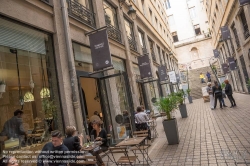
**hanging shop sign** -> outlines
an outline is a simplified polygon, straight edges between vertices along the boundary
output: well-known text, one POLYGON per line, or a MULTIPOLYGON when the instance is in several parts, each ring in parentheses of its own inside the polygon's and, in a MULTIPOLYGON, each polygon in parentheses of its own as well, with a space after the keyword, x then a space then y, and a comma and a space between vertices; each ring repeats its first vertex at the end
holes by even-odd
POLYGON ((176 74, 176 79, 178 84, 180 82, 180 78, 179 74, 176 74))
POLYGON ((175 71, 171 71, 167 73, 169 74, 168 75, 171 83, 176 83, 177 81, 177 80, 176 76, 175 71))
POLYGON ((221 28, 222 40, 227 40, 231 38, 230 32, 228 26, 224 26, 222 27, 221 28))
POLYGON ((158 67, 159 77, 160 81, 165 81, 169 78, 168 77, 166 70, 166 66, 160 66, 158 67))
POLYGON ((216 49, 213 50, 214 56, 216 58, 218 58, 220 54, 220 52, 216 49))
POLYGON ((250 0, 239 0, 240 5, 243 5, 250 4, 250 0))
POLYGON ((152 73, 150 65, 150 60, 148 55, 145 55, 138 57, 138 62, 141 78, 142 79, 152 77, 152 73))
POLYGON ((108 39, 107 33, 106 29, 102 29, 104 30, 101 30, 89 35, 89 37, 91 53, 93 68, 94 71, 97 71, 102 70, 106 68, 111 67, 113 66, 111 56, 108 39))
POLYGON ((229 64, 230 70, 236 70, 237 68, 237 63, 236 65, 235 61, 233 57, 230 57, 227 59, 229 64))
POLYGON ((227 63, 223 63, 222 65, 221 63, 222 69, 224 74, 230 73, 230 71, 227 63))

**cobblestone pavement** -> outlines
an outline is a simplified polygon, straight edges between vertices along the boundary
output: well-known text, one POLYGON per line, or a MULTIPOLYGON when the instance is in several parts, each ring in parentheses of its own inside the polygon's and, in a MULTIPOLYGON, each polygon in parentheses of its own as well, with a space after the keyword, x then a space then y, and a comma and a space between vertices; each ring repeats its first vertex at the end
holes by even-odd
MULTIPOLYGON (((226 166, 235 165, 250 165, 250 95, 247 95, 235 93, 234 96, 238 107, 232 108, 227 107, 223 109, 210 110, 209 103, 204 103, 202 99, 194 100, 192 104, 187 104, 188 118, 182 119, 178 110, 176 116, 179 130, 180 142, 178 145, 168 145, 163 128, 161 118, 157 118, 157 129, 159 136, 152 144, 149 151, 151 159, 153 160, 152 166, 156 165, 161 166, 169 165, 173 166, 178 165, 178 166, 185 165, 197 165, 201 166, 212 165, 226 166)), ((230 106, 228 98, 224 100, 228 106, 230 106)))

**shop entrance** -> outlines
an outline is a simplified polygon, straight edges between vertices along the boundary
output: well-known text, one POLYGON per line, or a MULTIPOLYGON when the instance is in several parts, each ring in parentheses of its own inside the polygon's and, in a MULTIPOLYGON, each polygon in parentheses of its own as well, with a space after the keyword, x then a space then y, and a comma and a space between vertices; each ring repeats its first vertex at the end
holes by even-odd
POLYGON ((101 112, 100 116, 104 123, 103 126, 106 130, 106 131, 112 135, 112 143, 116 144, 115 143, 119 142, 131 133, 135 129, 134 118, 134 110, 132 101, 132 97, 128 80, 127 72, 115 72, 114 74, 105 76, 103 73, 99 73, 91 75, 87 72, 81 71, 77 71, 81 104, 84 123, 84 125, 87 134, 89 134, 88 127, 88 119, 93 115, 95 111, 101 112))

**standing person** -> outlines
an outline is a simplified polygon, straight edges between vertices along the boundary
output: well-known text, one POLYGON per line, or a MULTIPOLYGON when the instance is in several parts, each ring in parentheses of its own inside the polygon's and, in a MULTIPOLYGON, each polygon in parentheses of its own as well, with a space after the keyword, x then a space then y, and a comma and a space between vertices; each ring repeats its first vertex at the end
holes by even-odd
POLYGON ((52 139, 51 140, 53 141, 46 143, 38 156, 37 165, 38 166, 43 166, 48 164, 50 166, 67 166, 68 162, 68 154, 69 150, 63 143, 62 134, 60 131, 56 130, 51 132, 52 139))
POLYGON ((209 95, 210 99, 210 107, 212 111, 214 108, 214 99, 212 85, 211 87, 211 82, 208 82, 207 85, 207 91, 209 95))
POLYGON ((211 74, 207 71, 206 75, 209 83, 210 81, 211 83, 211 74))
POLYGON ((9 156, 7 156, 0 159, 0 166, 18 166, 19 165, 17 159, 15 157, 9 156))
POLYGON ((235 105, 236 107, 236 104, 232 94, 233 94, 232 89, 231 83, 230 85, 228 80, 225 80, 224 83, 226 84, 225 88, 225 92, 229 100, 230 100, 231 106, 230 108, 234 107, 235 105))
POLYGON ((96 156, 98 166, 103 166, 105 165, 102 159, 99 154, 108 150, 108 145, 107 134, 106 130, 101 128, 102 121, 95 120, 91 123, 93 124, 93 129, 90 134, 90 135, 94 135, 95 142, 96 141, 100 141, 103 143, 100 145, 101 149, 93 151, 92 153, 95 157, 96 156))
POLYGON ((204 78, 205 80, 205 77, 203 73, 200 73, 200 75, 201 83, 205 83, 204 78))
POLYGON ((144 111, 142 107, 140 106, 138 107, 137 108, 137 114, 135 116, 136 125, 136 129, 137 131, 144 130, 148 130, 148 140, 151 140, 151 132, 149 128, 147 123, 149 119, 147 115, 144 111))
POLYGON ((24 130, 22 118, 23 115, 23 111, 19 109, 18 109, 14 112, 14 116, 10 119, 5 122, 4 125, 2 132, 0 134, 2 136, 6 136, 9 138, 7 139, 14 138, 19 138, 19 140, 23 146, 25 143, 24 135, 26 138, 27 134, 25 130, 24 130))
POLYGON ((212 87, 213 93, 214 98, 215 96, 214 102, 215 100, 214 105, 214 110, 216 108, 217 104, 217 99, 218 99, 220 104, 220 108, 223 109, 222 106, 222 91, 221 87, 216 80, 215 82, 214 80, 214 86, 212 87))

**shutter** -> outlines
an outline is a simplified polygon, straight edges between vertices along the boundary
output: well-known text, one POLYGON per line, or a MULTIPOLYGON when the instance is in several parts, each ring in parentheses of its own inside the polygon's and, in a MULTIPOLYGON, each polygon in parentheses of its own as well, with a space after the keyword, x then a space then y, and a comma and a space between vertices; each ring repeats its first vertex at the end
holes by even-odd
POLYGON ((46 54, 45 41, 45 39, 46 35, 45 35, 41 32, 28 28, 0 18, 0 45, 8 47, 13 48, 19 49, 41 54, 46 54))

